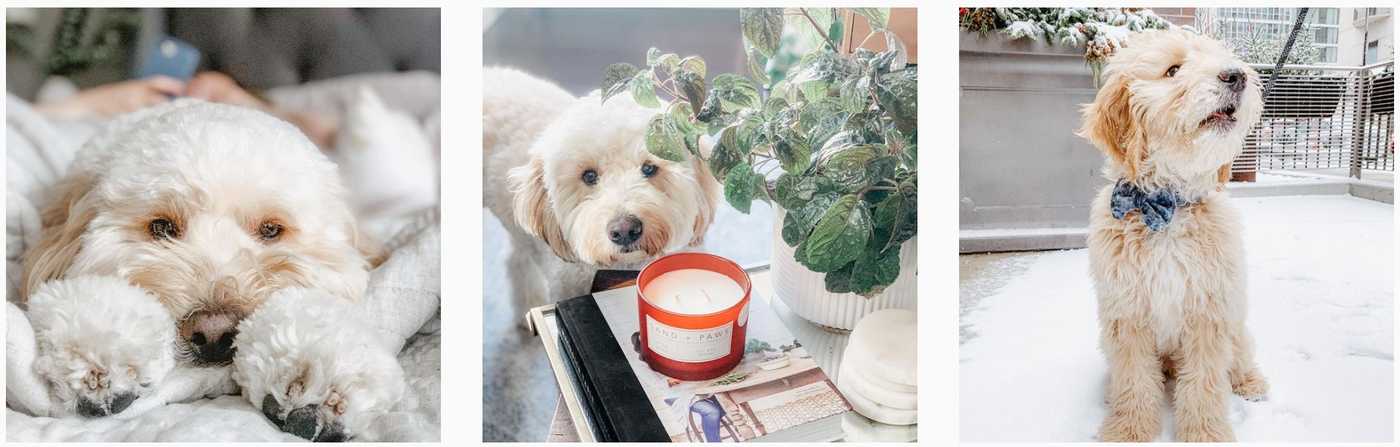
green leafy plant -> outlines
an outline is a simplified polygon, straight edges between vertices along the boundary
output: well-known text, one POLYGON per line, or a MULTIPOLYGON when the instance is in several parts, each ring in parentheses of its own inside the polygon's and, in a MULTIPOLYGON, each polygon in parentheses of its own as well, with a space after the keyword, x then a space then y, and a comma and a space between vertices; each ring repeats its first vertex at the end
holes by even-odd
POLYGON ((779 205, 783 211, 782 240, 795 249, 795 259, 810 270, 825 274, 825 289, 834 293, 856 293, 871 298, 899 277, 901 244, 917 235, 917 68, 909 63, 903 42, 887 28, 887 9, 857 8, 851 11, 867 20, 872 30, 862 42, 883 36, 888 50, 878 53, 861 48, 845 55, 838 50, 846 25, 836 9, 740 9, 742 36, 747 62, 747 74, 709 74, 704 59, 649 49, 642 67, 622 62, 606 67, 602 87, 602 101, 626 92, 639 104, 663 109, 650 122, 644 142, 652 155, 675 162, 698 156, 724 188, 726 201, 745 214, 756 199, 779 205), (709 136, 714 143, 707 154, 701 148, 701 136, 709 136))

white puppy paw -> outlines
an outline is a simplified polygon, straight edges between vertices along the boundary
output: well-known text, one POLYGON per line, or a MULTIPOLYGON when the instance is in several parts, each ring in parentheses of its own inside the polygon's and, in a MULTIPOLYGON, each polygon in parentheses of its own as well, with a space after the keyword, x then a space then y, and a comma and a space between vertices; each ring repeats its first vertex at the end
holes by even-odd
POLYGON ((157 300, 143 290, 115 277, 90 276, 51 281, 40 286, 28 299, 29 313, 39 347, 33 367, 49 384, 57 413, 96 417, 120 413, 141 397, 150 393, 154 386, 172 370, 175 364, 173 348, 175 327, 170 315, 157 300))
POLYGON ((249 401, 285 432, 316 441, 374 440, 370 428, 374 420, 391 410, 402 399, 406 385, 401 368, 382 337, 359 316, 352 304, 317 290, 294 288, 276 292, 256 311, 240 323, 234 360, 234 378, 249 401))

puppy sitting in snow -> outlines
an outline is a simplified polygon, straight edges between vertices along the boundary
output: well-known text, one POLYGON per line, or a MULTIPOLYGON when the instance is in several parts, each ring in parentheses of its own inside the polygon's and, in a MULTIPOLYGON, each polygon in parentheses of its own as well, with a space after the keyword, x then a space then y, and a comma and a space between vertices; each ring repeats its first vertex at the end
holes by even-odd
MULTIPOLYGON (((43 240, 24 256, 24 289, 42 348, 36 361, 65 407, 90 416, 119 413, 139 397, 173 360, 177 368, 223 367, 238 355, 270 355, 264 350, 239 349, 259 340, 244 340, 239 324, 273 295, 289 287, 313 289, 345 303, 357 301, 365 291, 373 249, 360 238, 334 165, 292 125, 250 109, 185 99, 119 118, 80 151, 43 215, 43 240), (80 278, 102 275, 139 288, 139 293, 80 278), (87 306, 92 294, 126 297, 100 306, 87 306), (147 295, 167 314, 164 319, 149 313, 150 306, 135 303, 147 295), (125 306, 117 318, 105 318, 104 307, 125 306)), ((391 374, 373 366, 376 361, 330 362, 311 345, 282 352, 280 376, 300 380, 300 387, 269 383, 273 374, 242 375, 242 388, 263 389, 276 405, 270 409, 266 398, 251 402, 276 422, 307 405, 305 389, 337 391, 313 395, 326 398, 318 404, 335 411, 316 413, 317 426, 332 426, 343 420, 356 419, 382 403, 358 382, 364 374, 392 382, 391 374)), ((343 356, 393 359, 392 353, 358 349, 347 343, 343 356)), ((304 337, 280 343, 341 346, 334 337, 304 337)), ((307 300, 299 305, 324 309, 326 300, 307 300)), ((303 323, 292 318, 282 323, 298 331, 303 323)), ((286 430, 304 435, 305 430, 284 426, 286 430)))
POLYGON ((578 99, 553 84, 511 69, 487 68, 484 73, 483 125, 485 205, 507 226, 513 250, 507 262, 515 303, 519 310, 586 293, 597 268, 637 268, 660 255, 700 244, 714 215, 719 186, 700 157, 683 162, 671 162, 648 153, 644 140, 647 123, 660 110, 643 107, 624 94, 602 102, 597 92, 578 99))
POLYGON ((1254 363, 1252 342, 1246 327, 1245 260, 1239 218, 1224 189, 1230 166, 1262 109, 1258 75, 1217 41, 1178 29, 1136 34, 1108 61, 1106 80, 1093 103, 1084 107, 1084 126, 1079 132, 1107 155, 1104 173, 1114 184, 1104 187, 1093 202, 1088 243, 1092 276, 1098 297, 1101 346, 1109 363, 1108 414, 1098 434, 1102 441, 1151 441, 1160 434, 1159 404, 1165 400, 1164 380, 1176 377, 1174 396, 1176 439, 1180 441, 1227 441, 1235 439, 1227 418, 1227 399, 1232 392, 1252 401, 1265 397, 1268 386, 1254 363))

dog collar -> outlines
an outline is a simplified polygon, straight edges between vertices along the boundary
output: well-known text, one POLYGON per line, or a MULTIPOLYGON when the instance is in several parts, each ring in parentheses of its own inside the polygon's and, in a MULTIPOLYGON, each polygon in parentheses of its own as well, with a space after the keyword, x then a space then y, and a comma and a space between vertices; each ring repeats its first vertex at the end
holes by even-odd
POLYGON ((1159 231, 1170 224, 1177 208, 1190 205, 1195 202, 1186 201, 1176 190, 1164 188, 1152 191, 1146 191, 1120 178, 1116 184, 1110 200, 1111 210, 1115 219, 1122 220, 1129 213, 1135 210, 1139 211, 1146 226, 1152 231, 1159 231))

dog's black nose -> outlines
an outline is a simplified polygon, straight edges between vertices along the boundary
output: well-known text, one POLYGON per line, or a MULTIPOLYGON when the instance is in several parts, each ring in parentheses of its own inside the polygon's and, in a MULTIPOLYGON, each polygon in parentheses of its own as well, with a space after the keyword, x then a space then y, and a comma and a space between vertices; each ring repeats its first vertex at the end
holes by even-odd
POLYGON ((609 238, 614 244, 621 246, 628 246, 638 241, 643 233, 643 223, 635 216, 628 215, 616 218, 609 223, 607 227, 609 238))
POLYGON ((234 354, 233 341, 237 334, 236 330, 217 334, 207 334, 203 332, 195 332, 190 339, 190 343, 193 347, 196 355, 201 361, 212 363, 223 363, 231 360, 234 354))
POLYGON ((186 319, 181 325, 181 333, 185 335, 189 345, 198 360, 207 363, 224 363, 231 360, 235 351, 233 343, 238 333, 236 328, 239 318, 229 313, 209 312, 197 312, 186 319))
POLYGON ((1241 69, 1228 69, 1219 73, 1218 78, 1221 82, 1225 83, 1231 90, 1237 92, 1243 90, 1247 80, 1247 76, 1241 69))

